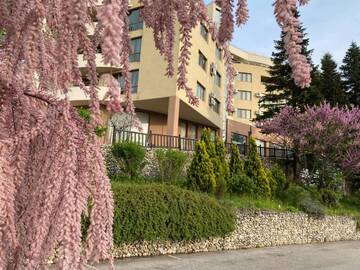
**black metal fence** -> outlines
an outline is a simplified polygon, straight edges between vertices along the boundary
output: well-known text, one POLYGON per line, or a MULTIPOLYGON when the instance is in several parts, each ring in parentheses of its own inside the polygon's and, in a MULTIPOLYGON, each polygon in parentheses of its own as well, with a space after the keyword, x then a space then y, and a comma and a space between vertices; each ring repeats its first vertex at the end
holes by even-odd
MULTIPOLYGON (((196 139, 185 138, 180 136, 172 136, 159 134, 147 133, 143 133, 128 131, 123 131, 115 130, 113 134, 113 143, 117 142, 128 141, 136 143, 144 147, 149 148, 177 149, 183 151, 195 151, 195 145, 198 140, 196 139)), ((291 149, 281 148, 276 148, 257 146, 259 155, 264 158, 274 159, 293 160, 295 155, 291 149)), ((249 150, 249 145, 243 144, 237 144, 240 154, 246 156, 249 150)), ((232 143, 225 143, 228 154, 230 151, 232 143)))

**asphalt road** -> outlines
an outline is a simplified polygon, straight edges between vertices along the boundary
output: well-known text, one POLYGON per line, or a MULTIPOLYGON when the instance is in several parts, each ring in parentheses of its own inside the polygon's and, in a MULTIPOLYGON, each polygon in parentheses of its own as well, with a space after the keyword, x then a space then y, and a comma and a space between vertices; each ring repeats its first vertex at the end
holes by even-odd
MULTIPOLYGON (((165 256, 117 260, 115 263, 115 269, 128 270, 244 270, 266 270, 270 269, 279 270, 310 270, 314 269, 331 270, 360 270, 360 242, 339 242, 335 243, 308 245, 289 246, 255 249, 209 253, 202 253, 186 255, 165 256)), ((107 269, 108 267, 104 265, 99 265, 91 269, 107 269)))

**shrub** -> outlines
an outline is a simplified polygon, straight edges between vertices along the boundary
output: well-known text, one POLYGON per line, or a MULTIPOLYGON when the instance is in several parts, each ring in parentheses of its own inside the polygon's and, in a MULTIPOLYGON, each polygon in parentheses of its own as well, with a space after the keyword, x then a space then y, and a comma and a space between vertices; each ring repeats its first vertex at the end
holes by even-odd
POLYGON ((254 195, 256 187, 253 180, 246 175, 244 171, 244 165, 242 160, 240 156, 240 153, 238 148, 234 143, 231 147, 231 155, 229 167, 230 172, 228 173, 230 174, 229 179, 228 185, 229 187, 229 191, 232 193, 245 194, 254 195))
POLYGON ((144 164, 144 162, 146 151, 143 147, 135 143, 131 142, 119 142, 121 143, 116 143, 112 146, 111 151, 119 166, 130 179, 134 179, 141 174, 141 169, 144 164))
POLYGON ((298 205, 299 209, 306 213, 310 215, 318 216, 319 217, 323 217, 325 214, 325 209, 323 205, 318 201, 310 197, 306 197, 300 201, 298 205))
MULTIPOLYGON (((82 107, 78 107, 77 110, 78 113, 80 117, 84 119, 85 121, 89 123, 91 119, 91 113, 89 109, 87 108, 82 107)), ((103 126, 98 126, 96 127, 95 128, 95 134, 99 137, 101 137, 105 135, 107 130, 107 128, 103 126)))
POLYGON ((306 198, 311 198, 311 194, 305 189, 302 187, 298 185, 290 185, 288 189, 283 192, 282 191, 281 199, 296 207, 298 206, 299 202, 306 198))
POLYGON ((275 197, 279 197, 284 190, 285 190, 287 183, 287 181, 286 176, 281 168, 277 165, 272 165, 268 171, 268 175, 271 191, 272 195, 275 197))
POLYGON ((188 187, 194 190, 199 191, 211 193, 215 192, 216 182, 214 171, 213 164, 206 150, 205 143, 201 140, 196 143, 194 155, 189 169, 187 175, 187 183, 188 187))
POLYGON ((256 195, 262 197, 271 197, 271 190, 269 180, 267 175, 266 170, 258 153, 256 144, 255 139, 251 137, 249 147, 249 153, 245 161, 244 165, 244 169, 246 173, 254 182, 256 186, 256 195))
POLYGON ((157 178, 163 182, 164 181, 175 182, 179 180, 184 174, 184 170, 188 157, 186 153, 180 151, 174 150, 167 150, 159 149, 155 151, 155 158, 156 166, 158 170, 157 174, 157 178))
POLYGON ((221 204, 215 199, 203 194, 196 193, 173 186, 156 184, 148 185, 113 183, 113 190, 115 206, 114 221, 114 243, 118 246, 124 243, 130 243, 140 240, 193 240, 219 236, 224 236, 233 231, 235 222, 232 210, 221 204))
POLYGON ((228 187, 229 175, 229 168, 228 164, 226 160, 226 150, 224 142, 221 140, 219 136, 216 136, 215 143, 214 142, 215 148, 215 155, 212 159, 216 181, 216 190, 215 192, 218 197, 222 197, 226 192, 228 187))
POLYGON ((341 194, 338 193, 329 189, 322 189, 321 191, 320 189, 321 201, 326 205, 332 207, 337 207, 340 205, 339 202, 341 198, 341 194))

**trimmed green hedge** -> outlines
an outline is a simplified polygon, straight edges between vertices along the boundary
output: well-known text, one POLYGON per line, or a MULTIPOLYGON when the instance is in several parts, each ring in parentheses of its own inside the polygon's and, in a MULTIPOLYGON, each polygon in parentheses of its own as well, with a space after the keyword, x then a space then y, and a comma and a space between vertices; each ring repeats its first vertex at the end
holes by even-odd
POLYGON ((113 193, 115 205, 114 222, 114 244, 118 246, 124 243, 131 243, 138 240, 193 240, 226 235, 233 231, 235 226, 235 217, 231 209, 221 204, 215 199, 203 194, 196 193, 173 186, 155 184, 113 183, 113 193))

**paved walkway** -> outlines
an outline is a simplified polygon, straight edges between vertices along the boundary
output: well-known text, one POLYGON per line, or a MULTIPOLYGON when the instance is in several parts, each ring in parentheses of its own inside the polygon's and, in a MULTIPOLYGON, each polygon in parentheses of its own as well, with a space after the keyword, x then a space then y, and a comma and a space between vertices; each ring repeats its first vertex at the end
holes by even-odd
MULTIPOLYGON (((209 253, 202 253, 186 255, 165 256, 117 260, 115 263, 115 269, 124 270, 266 270, 310 270, 314 269, 329 270, 360 270, 360 242, 340 242, 333 243, 309 245, 289 246, 267 248, 209 253)), ((94 269, 107 269, 106 265, 97 265, 94 269)))

